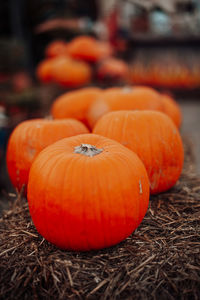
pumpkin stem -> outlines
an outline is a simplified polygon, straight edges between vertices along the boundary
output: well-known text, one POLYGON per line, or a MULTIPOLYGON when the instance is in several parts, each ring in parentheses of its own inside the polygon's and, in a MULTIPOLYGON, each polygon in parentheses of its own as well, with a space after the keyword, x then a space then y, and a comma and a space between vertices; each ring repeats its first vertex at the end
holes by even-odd
POLYGON ((79 146, 74 147, 74 153, 76 153, 91 157, 92 157, 99 154, 103 151, 103 149, 99 149, 92 145, 88 144, 82 144, 79 146))

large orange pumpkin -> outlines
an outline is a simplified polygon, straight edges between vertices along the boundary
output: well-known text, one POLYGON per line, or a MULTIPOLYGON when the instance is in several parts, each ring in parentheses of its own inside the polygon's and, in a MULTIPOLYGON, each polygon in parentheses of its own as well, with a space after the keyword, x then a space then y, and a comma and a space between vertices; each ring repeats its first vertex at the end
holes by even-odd
POLYGON ((52 116, 56 119, 69 118, 69 117, 77 119, 81 121, 87 126, 89 126, 87 119, 87 117, 88 111, 91 105, 97 98, 100 95, 101 91, 99 88, 93 87, 87 87, 89 88, 84 88, 66 93, 58 97, 54 102, 51 109, 52 116))
POLYGON ((88 129, 80 122, 74 119, 58 120, 36 119, 22 122, 15 128, 11 135, 9 139, 7 150, 7 167, 8 171, 11 181, 15 187, 20 191, 23 185, 26 189, 26 187, 28 180, 29 171, 32 163, 35 158, 40 151, 49 145, 63 138, 83 133, 87 133, 88 129))
POLYGON ((155 111, 119 111, 115 112, 111 112, 105 115, 99 120, 94 128, 93 132, 115 140, 119 142, 133 151, 138 155, 143 162, 147 170, 149 176, 151 193, 156 194, 167 190, 175 184, 181 174, 183 163, 183 144, 178 130, 173 122, 166 114, 155 111))
POLYGON ((180 107, 176 101, 173 98, 166 94, 162 94, 162 99, 161 97, 163 104, 163 112, 167 114, 173 121, 177 127, 178 128, 180 127, 182 119, 182 115, 180 107))
POLYGON ((149 196, 149 186, 148 177, 144 166, 140 159, 133 152, 116 142, 98 135, 88 134, 71 137, 61 140, 46 148, 39 154, 33 163, 30 172, 28 187, 28 200, 31 217, 39 233, 46 239, 60 248, 74 250, 87 250, 98 249, 111 246, 123 240, 131 234, 141 222, 148 208, 149 196))
POLYGON ((98 41, 94 38, 89 36, 79 36, 70 41, 67 45, 67 54, 72 57, 77 59, 81 59, 90 62, 94 63, 112 54, 112 49, 109 43, 105 42, 98 41))
POLYGON ((163 106, 160 94, 153 89, 149 87, 127 87, 123 88, 118 87, 105 90, 100 96, 91 106, 88 113, 88 122, 92 128, 98 119, 103 115, 111 111, 122 110, 154 110, 163 111, 163 106))

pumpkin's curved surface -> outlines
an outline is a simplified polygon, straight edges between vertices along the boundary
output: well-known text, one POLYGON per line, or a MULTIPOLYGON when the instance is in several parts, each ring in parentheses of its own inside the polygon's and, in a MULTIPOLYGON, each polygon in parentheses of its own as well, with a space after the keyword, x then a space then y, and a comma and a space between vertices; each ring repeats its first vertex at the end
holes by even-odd
POLYGON ((149 183, 147 174, 144 165, 137 156, 128 149, 116 142, 98 135, 90 134, 85 134, 64 139, 53 144, 42 151, 37 157, 31 167, 28 186, 28 198, 30 213, 34 223, 40 234, 46 239, 61 248, 73 250, 87 250, 98 249, 111 246, 121 241, 131 234, 141 222, 148 208, 149 196, 149 183), (96 153, 94 155, 88 152, 89 146, 93 147, 92 153, 96 153))
POLYGON ((88 129, 80 122, 74 119, 55 120, 41 119, 34 119, 32 120, 28 120, 21 123, 15 128, 10 137, 8 143, 6 157, 8 173, 12 183, 19 191, 24 185, 25 189, 28 181, 29 172, 31 165, 33 161, 40 151, 49 145, 63 138, 83 133, 88 133, 88 129))
POLYGON ((104 136, 115 140, 119 142, 136 153, 143 162, 147 170, 149 176, 151 193, 156 194, 165 191, 174 186, 181 173, 183 165, 183 156, 184 158, 182 141, 178 130, 173 122, 168 116, 161 112, 153 111, 118 111, 114 112, 111 112, 103 116, 97 123, 93 130, 94 134, 100 134, 104 136))

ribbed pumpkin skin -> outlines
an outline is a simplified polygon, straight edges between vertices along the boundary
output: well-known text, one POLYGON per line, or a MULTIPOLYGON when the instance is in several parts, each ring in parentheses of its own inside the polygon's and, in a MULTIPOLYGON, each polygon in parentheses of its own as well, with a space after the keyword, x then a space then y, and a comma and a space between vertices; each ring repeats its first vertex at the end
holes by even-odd
POLYGON ((52 116, 56 119, 70 118, 74 118, 82 122, 87 126, 89 126, 87 118, 88 111, 91 105, 97 98, 100 95, 101 91, 99 88, 84 88, 76 91, 69 92, 62 95, 57 98, 54 102, 52 106, 51 111, 52 116))
POLYGON ((163 94, 162 96, 163 108, 163 112, 167 114, 173 121, 177 128, 181 128, 180 127, 182 120, 182 115, 181 110, 177 102, 171 97, 163 94))
POLYGON ((11 135, 9 139, 6 156, 8 172, 12 183, 19 191, 23 185, 26 187, 28 179, 29 171, 32 163, 37 154, 43 149, 49 145, 63 138, 84 133, 88 133, 88 129, 80 122, 76 120, 72 119, 60 120, 56 120, 36 119, 22 122, 15 128, 11 135))
POLYGON ((116 244, 129 236, 142 220, 148 208, 149 196, 149 183, 147 174, 144 166, 137 156, 128 149, 116 142, 98 135, 88 134, 67 138, 57 142, 43 150, 37 157, 33 163, 30 172, 28 187, 28 200, 31 217, 39 233, 46 239, 59 247, 64 249, 85 251, 86 250, 98 249, 111 246, 116 244), (88 157, 82 154, 74 153, 74 147, 82 145, 80 144, 89 144, 101 149, 104 151, 92 157, 88 157))
POLYGON ((111 112, 105 115, 99 120, 94 128, 93 132, 115 140, 119 142, 136 153, 143 162, 147 170, 150 182, 150 190, 151 194, 156 194, 165 191, 174 186, 180 175, 182 170, 184 153, 183 155, 183 144, 178 130, 170 118, 163 113, 154 111, 120 111, 116 112, 111 112))
POLYGON ((148 87, 139 87, 129 88, 111 88, 102 93, 98 99, 92 104, 90 109, 88 113, 88 121, 91 128, 93 128, 98 119, 103 115, 111 111, 122 110, 152 110, 163 111, 163 106, 160 94, 154 90, 148 87))

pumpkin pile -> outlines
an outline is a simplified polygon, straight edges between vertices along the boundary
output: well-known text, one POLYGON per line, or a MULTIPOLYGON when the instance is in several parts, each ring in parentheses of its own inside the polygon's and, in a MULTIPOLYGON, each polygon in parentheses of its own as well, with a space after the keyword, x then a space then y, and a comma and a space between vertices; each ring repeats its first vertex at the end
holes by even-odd
POLYGON ((129 236, 139 225, 147 212, 150 194, 157 194, 168 190, 175 185, 181 173, 183 165, 183 146, 180 134, 178 129, 181 122, 181 111, 176 101, 166 95, 161 94, 150 88, 137 86, 120 88, 115 87, 104 90, 97 88, 86 88, 66 93, 57 98, 52 105, 51 110, 54 120, 29 120, 18 125, 11 135, 8 145, 7 154, 8 173, 14 186, 18 189, 25 187, 31 216, 38 232, 46 239, 60 248, 73 250, 84 251, 109 247, 120 242, 129 236))
POLYGON ((193 61, 193 66, 187 66, 191 64, 186 64, 184 60, 185 56, 184 55, 183 61, 177 62, 177 58, 170 61, 161 61, 159 62, 157 56, 155 61, 150 60, 149 65, 145 59, 145 63, 137 60, 131 64, 130 69, 130 82, 134 84, 140 84, 149 85, 157 87, 163 87, 177 89, 189 89, 198 88, 200 85, 200 78, 199 63, 197 59, 193 59, 195 63, 193 61))
POLYGON ((70 41, 67 45, 66 47, 66 51, 68 55, 76 59, 80 59, 88 62, 95 63, 111 55, 113 51, 113 50, 109 43, 107 42, 99 41, 92 37, 88 36, 78 36, 70 41))
POLYGON ((92 77, 99 82, 108 84, 119 83, 127 83, 129 79, 129 67, 123 60, 113 57, 114 50, 108 42, 98 40, 90 36, 83 35, 74 38, 68 42, 61 40, 56 40, 47 45, 45 52, 45 58, 38 64, 36 72, 37 78, 43 83, 54 82, 67 88, 79 87, 84 86, 91 82, 92 77))

